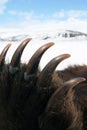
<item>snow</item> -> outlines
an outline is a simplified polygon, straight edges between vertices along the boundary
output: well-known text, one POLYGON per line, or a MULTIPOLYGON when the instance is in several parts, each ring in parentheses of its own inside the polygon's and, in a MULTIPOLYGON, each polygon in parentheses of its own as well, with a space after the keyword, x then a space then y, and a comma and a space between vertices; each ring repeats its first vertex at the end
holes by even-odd
MULTIPOLYGON (((70 65, 78 64, 83 65, 83 64, 87 64, 87 37, 82 36, 78 37, 71 38, 57 37, 58 33, 57 31, 55 32, 50 32, 49 34, 47 33, 41 33, 40 35, 40 32, 33 35, 32 33, 32 39, 29 43, 25 48, 22 54, 21 61, 23 63, 28 63, 29 60, 36 50, 43 45, 49 42, 54 42, 55 44, 55 45, 51 47, 46 51, 42 57, 41 61, 40 62, 40 66, 42 70, 46 64, 53 58, 59 55, 67 53, 71 55, 71 57, 65 60, 59 65, 58 65, 57 69, 63 69, 70 65)), ((18 30, 13 33, 13 30, 11 30, 11 33, 8 33, 0 32, 0 37, 6 40, 3 41, 1 38, 0 45, 0 53, 7 44, 10 43, 12 44, 8 51, 5 59, 6 63, 10 62, 13 55, 18 46, 25 38, 30 37, 31 37, 31 35, 27 33, 22 33, 19 31, 18 30), (14 37, 17 39, 15 41, 11 39, 14 37)))

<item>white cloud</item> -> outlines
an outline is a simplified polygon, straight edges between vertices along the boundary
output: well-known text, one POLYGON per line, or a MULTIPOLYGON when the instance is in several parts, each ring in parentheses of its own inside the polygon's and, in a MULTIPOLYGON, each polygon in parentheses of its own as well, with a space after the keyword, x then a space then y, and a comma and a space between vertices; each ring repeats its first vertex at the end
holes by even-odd
POLYGON ((53 16, 55 18, 64 18, 65 17, 65 13, 64 10, 61 10, 61 11, 54 13, 53 16))
POLYGON ((29 23, 33 22, 34 23, 38 21, 39 23, 41 20, 41 24, 42 23, 46 21, 64 21, 70 19, 75 19, 84 20, 82 19, 87 20, 87 10, 82 11, 84 10, 68 10, 68 11, 61 9, 63 10, 58 11, 60 12, 55 12, 53 15, 47 16, 44 14, 36 15, 34 11, 26 12, 28 11, 24 12, 20 11, 18 12, 15 10, 11 10, 7 12, 11 15, 14 15, 15 18, 15 16, 18 17, 19 20, 22 20, 23 24, 24 23, 28 22, 29 23))
POLYGON ((33 12, 33 11, 28 12, 24 12, 20 11, 18 12, 15 10, 10 10, 9 9, 8 14, 13 15, 15 15, 19 17, 24 17, 22 18, 27 20, 28 18, 29 20, 32 19, 34 13, 33 12))
POLYGON ((87 20, 87 10, 84 11, 80 10, 76 11, 72 10, 68 12, 67 11, 67 15, 70 17, 77 18, 84 18, 84 16, 87 20))
POLYGON ((0 13, 1 15, 4 11, 6 7, 6 2, 7 4, 8 0, 0 0, 0 13))
POLYGON ((19 12, 18 16, 19 14, 19 16, 24 18, 26 20, 32 20, 34 16, 34 15, 33 11, 29 12, 19 12))
POLYGON ((12 15, 16 15, 18 13, 14 10, 10 10, 9 12, 8 10, 8 14, 12 15))
POLYGON ((9 9, 8 14, 11 15, 18 17, 20 19, 24 18, 23 19, 23 21, 37 21, 45 18, 46 16, 44 14, 36 15, 34 11, 32 10, 28 12, 29 11, 21 12, 23 11, 18 11, 18 12, 15 10, 10 10, 9 9))
POLYGON ((38 30, 40 33, 40 31, 51 32, 52 30, 65 29, 65 30, 68 29, 76 30, 86 32, 87 34, 87 10, 83 11, 84 10, 71 10, 67 11, 62 9, 62 10, 59 11, 48 17, 44 14, 39 15, 37 16, 34 11, 27 12, 26 10, 26 12, 22 12, 22 11, 17 12, 17 10, 12 10, 8 11, 9 16, 10 14, 10 19, 12 14, 13 18, 12 16, 12 22, 9 22, 9 25, 6 25, 10 27, 21 28, 22 30, 26 30, 30 31, 29 30, 33 32, 38 30))
POLYGON ((60 9, 60 11, 53 14, 53 17, 56 18, 60 19, 61 18, 66 18, 64 19, 73 18, 77 18, 82 19, 83 18, 87 19, 87 10, 69 10, 67 11, 62 9, 61 11, 60 9))

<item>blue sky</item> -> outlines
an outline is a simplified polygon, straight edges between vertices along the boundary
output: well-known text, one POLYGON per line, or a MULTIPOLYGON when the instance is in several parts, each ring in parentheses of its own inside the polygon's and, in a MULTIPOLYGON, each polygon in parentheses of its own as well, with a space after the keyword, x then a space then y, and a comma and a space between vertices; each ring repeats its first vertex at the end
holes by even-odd
POLYGON ((19 26, 23 26, 29 23, 29 25, 37 23, 41 23, 53 21, 65 21, 70 19, 81 20, 87 21, 87 0, 59 0, 61 1, 55 0, 0 0, 0 26, 17 26, 15 27, 19 26))

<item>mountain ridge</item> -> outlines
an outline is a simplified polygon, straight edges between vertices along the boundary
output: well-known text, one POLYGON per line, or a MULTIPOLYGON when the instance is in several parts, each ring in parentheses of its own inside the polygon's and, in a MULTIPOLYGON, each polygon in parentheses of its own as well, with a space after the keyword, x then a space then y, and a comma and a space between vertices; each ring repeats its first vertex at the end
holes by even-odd
POLYGON ((32 37, 37 39, 37 38, 41 40, 45 40, 53 38, 57 38, 61 39, 59 38, 67 39, 65 38, 74 39, 83 39, 87 40, 87 34, 83 32, 71 30, 65 30, 63 31, 64 30, 60 31, 45 33, 41 32, 41 35, 40 32, 35 34, 36 33, 32 34, 24 33, 19 33, 17 34, 13 33, 9 34, 9 35, 4 32, 0 32, 0 41, 20 41, 29 37, 32 37))

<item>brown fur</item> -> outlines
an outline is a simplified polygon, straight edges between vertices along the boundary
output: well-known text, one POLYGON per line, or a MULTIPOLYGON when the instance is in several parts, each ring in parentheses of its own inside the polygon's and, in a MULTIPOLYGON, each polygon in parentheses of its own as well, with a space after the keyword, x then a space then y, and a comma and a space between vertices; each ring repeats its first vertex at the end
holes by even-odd
POLYGON ((64 69, 65 70, 57 71, 58 76, 64 81, 62 82, 64 82, 77 77, 85 77, 87 80, 87 65, 73 65, 75 66, 70 66, 64 69))
POLYGON ((0 130, 87 130, 87 80, 84 82, 79 84, 73 88, 71 88, 68 90, 62 89, 65 82, 74 78, 79 77, 83 77, 87 79, 87 67, 86 65, 80 66, 79 65, 71 66, 61 71, 54 71, 51 76, 51 80, 48 81, 44 87, 40 86, 38 82, 39 81, 40 73, 41 73, 39 69, 35 70, 35 73, 29 75, 28 81, 24 79, 24 76, 27 66, 26 64, 20 64, 19 62, 19 66, 16 66, 19 68, 17 72, 12 74, 9 71, 9 63, 8 65, 4 64, 0 70, 0 122, 0 130), (50 105, 48 105, 50 100, 52 97, 56 92, 57 91, 59 91, 59 95, 53 98, 53 99, 50 105))

